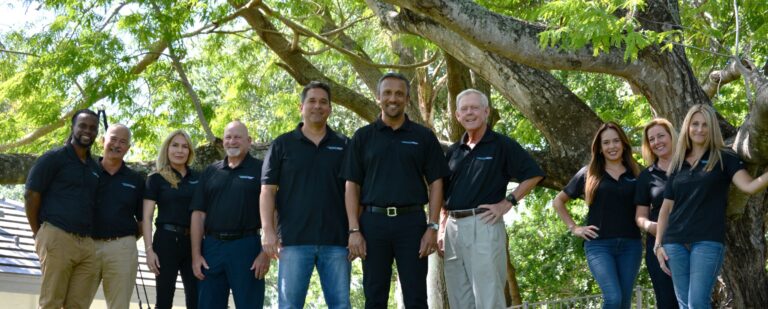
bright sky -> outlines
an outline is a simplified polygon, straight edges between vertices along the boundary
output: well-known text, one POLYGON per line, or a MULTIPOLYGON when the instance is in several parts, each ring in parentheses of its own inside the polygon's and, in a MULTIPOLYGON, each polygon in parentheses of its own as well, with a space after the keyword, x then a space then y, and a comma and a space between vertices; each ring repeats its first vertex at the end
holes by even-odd
POLYGON ((16 0, 0 0, 0 32, 5 32, 22 28, 26 28, 32 31, 38 31, 43 27, 56 16, 50 11, 38 10, 40 4, 36 1, 24 4, 28 1, 16 0))

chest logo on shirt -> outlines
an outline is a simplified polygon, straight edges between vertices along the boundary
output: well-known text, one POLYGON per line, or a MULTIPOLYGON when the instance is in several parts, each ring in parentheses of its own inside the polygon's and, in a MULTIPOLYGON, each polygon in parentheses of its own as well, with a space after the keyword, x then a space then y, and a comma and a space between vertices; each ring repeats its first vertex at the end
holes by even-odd
POLYGON ((403 144, 416 145, 420 144, 418 142, 414 141, 409 141, 405 140, 400 142, 403 144))
POLYGON ((194 185, 194 184, 198 184, 199 180, 194 180, 196 181, 190 181, 187 183, 194 185))
POLYGON ((244 175, 240 175, 239 178, 241 179, 245 179, 252 180, 256 178, 254 176, 244 175))
POLYGON ((326 146, 327 149, 337 151, 342 151, 344 148, 343 147, 333 146, 326 146))
POLYGON ((480 160, 483 161, 487 160, 491 160, 494 158, 491 156, 483 156, 481 157, 477 157, 476 160, 480 160))
POLYGON ((122 186, 127 187, 132 189, 136 189, 136 186, 128 183, 123 182, 122 184, 121 182, 122 186))
POLYGON ((96 178, 100 178, 100 177, 97 172, 92 171, 92 173, 96 178))

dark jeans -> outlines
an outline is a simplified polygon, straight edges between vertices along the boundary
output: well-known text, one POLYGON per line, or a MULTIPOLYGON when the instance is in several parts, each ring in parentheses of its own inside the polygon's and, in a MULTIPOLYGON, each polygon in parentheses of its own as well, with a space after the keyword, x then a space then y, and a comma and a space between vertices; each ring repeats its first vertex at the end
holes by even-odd
POLYGON ((632 292, 636 278, 639 272, 642 254, 642 244, 640 239, 618 238, 585 241, 585 252, 590 270, 599 285, 603 295, 603 309, 609 309, 618 308, 627 309, 631 307, 632 292))
POLYGON ((386 214, 363 212, 360 221, 360 227, 366 242, 367 256, 363 263, 363 283, 366 308, 387 308, 392 272, 392 262, 396 261, 405 307, 409 309, 418 308, 427 308, 426 276, 428 267, 427 258, 419 258, 418 253, 421 239, 426 229, 426 217, 424 211, 417 211, 389 218, 386 214))
POLYGON ((652 235, 648 234, 646 240, 646 250, 645 261, 648 273, 652 282, 656 300, 656 307, 659 309, 677 309, 678 307, 671 276, 668 275, 662 271, 659 265, 658 260, 653 251, 653 247, 655 243, 655 239, 652 235))
POLYGON ((717 277, 723 262, 725 248, 723 243, 712 241, 700 241, 687 244, 673 243, 664 244, 663 247, 669 259, 667 264, 671 272, 679 306, 684 309, 691 308, 696 309, 711 308, 711 302, 710 297, 717 277))
POLYGON ((252 235, 235 240, 220 240, 213 237, 205 237, 202 246, 203 255, 210 269, 202 269, 206 279, 199 281, 199 307, 205 309, 222 309, 227 308, 230 288, 236 308, 263 308, 265 288, 265 280, 256 280, 254 270, 250 270, 255 259, 261 251, 260 235, 252 235))
POLYGON ((194 276, 191 263, 191 256, 190 239, 189 235, 185 235, 170 231, 160 228, 155 232, 152 245, 153 251, 157 254, 160 264, 160 274, 156 276, 156 293, 157 297, 156 308, 161 309, 171 308, 175 291, 177 275, 180 273, 184 287, 186 304, 187 309, 197 309, 197 280, 194 276))

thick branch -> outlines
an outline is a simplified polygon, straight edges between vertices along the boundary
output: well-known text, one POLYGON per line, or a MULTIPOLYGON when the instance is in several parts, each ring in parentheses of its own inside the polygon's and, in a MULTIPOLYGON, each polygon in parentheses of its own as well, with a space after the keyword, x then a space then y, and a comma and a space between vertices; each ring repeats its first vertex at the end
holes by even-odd
POLYGON ((202 109, 202 104, 197 94, 188 78, 181 62, 180 61, 173 48, 170 48, 170 53, 169 57, 172 61, 172 65, 176 71, 180 78, 182 85, 190 97, 192 101, 201 124, 205 132, 207 140, 211 143, 215 141, 215 137, 205 116, 202 109))
POLYGON ((711 98, 715 96, 719 88, 741 77, 741 74, 736 67, 734 62, 729 62, 727 66, 724 69, 711 72, 708 77, 708 78, 702 86, 703 91, 711 98))

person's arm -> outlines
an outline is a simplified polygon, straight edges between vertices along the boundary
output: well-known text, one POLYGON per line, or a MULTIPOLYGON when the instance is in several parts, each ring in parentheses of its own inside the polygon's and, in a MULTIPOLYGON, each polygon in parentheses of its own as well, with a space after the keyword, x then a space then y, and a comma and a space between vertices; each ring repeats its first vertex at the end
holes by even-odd
POLYGON ((349 233, 348 243, 349 257, 350 261, 358 257, 365 260, 367 252, 365 239, 360 231, 359 218, 361 212, 360 197, 360 185, 351 181, 345 181, 345 206, 348 219, 349 233))
POLYGON ((261 242, 262 242, 263 252, 270 258, 279 258, 279 248, 274 219, 276 193, 278 188, 276 185, 262 185, 261 190, 259 203, 260 209, 260 215, 263 234, 261 242))
POLYGON ((739 171, 735 173, 732 179, 733 184, 742 191, 748 194, 754 194, 768 187, 768 171, 764 173, 760 176, 756 178, 752 178, 750 174, 744 169, 740 169, 739 171))
MULTIPOLYGON (((429 192, 429 211, 428 218, 429 222, 438 222, 440 218, 440 213, 444 202, 443 195, 443 178, 439 178, 428 184, 429 192)), ((437 248, 437 231, 431 228, 427 228, 420 242, 419 257, 422 258, 427 256, 434 252, 437 248)))
POLYGON ((565 205, 571 199, 566 193, 561 191, 553 200, 552 204, 561 220, 565 223, 569 230, 573 235, 584 239, 588 241, 597 237, 599 228, 593 225, 587 226, 578 226, 570 215, 565 205))
MULTIPOLYGON (((490 210, 479 215, 479 218, 488 224, 494 224, 499 220, 503 220, 503 216, 514 206, 510 201, 504 199, 494 204, 486 204, 478 206, 478 208, 484 208, 490 210)), ((512 193, 517 201, 521 200, 544 178, 541 176, 534 176, 520 183, 512 193)))
POLYGON ((671 276, 671 272, 668 268, 666 264, 668 257, 663 247, 661 247, 662 242, 665 231, 668 224, 669 216, 674 206, 674 200, 664 199, 660 211, 656 229, 656 238, 654 248, 654 253, 658 260, 661 269, 666 273, 671 276))
POLYGON ((39 213, 41 204, 41 193, 27 189, 24 194, 25 200, 25 210, 28 221, 33 234, 34 239, 40 227, 39 217, 39 213))
POLYGON ((191 215, 190 229, 190 233, 192 257, 192 266, 194 274, 199 280, 204 280, 205 276, 202 272, 202 268, 208 269, 209 268, 201 252, 201 247, 203 235, 206 213, 198 210, 194 210, 191 215))
POLYGON ((657 227, 657 223, 649 219, 649 206, 643 205, 636 205, 636 211, 635 220, 638 227, 642 230, 649 233, 654 236, 656 235, 657 227))
POLYGON ((152 226, 152 219, 154 216, 156 201, 147 199, 143 199, 143 218, 151 218, 149 219, 142 220, 141 225, 141 229, 144 236, 144 241, 147 264, 148 268, 156 275, 159 275, 160 262, 157 256, 153 250, 152 241, 153 243, 152 226))

